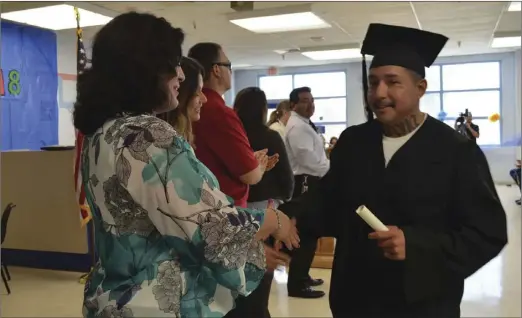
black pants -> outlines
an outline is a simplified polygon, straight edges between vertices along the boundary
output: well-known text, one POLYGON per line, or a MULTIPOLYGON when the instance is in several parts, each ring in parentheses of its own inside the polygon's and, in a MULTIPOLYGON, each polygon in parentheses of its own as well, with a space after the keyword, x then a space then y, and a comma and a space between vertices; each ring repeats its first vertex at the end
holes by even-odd
POLYGON ((271 286, 273 278, 273 272, 266 272, 259 286, 247 297, 239 296, 236 300, 236 307, 224 316, 224 318, 271 318, 268 307, 269 298, 271 286))
MULTIPOLYGON (((300 247, 292 252, 292 258, 289 266, 288 281, 288 285, 287 283, 288 290, 298 290, 306 287, 306 282, 310 279, 309 272, 315 253, 317 246, 317 239, 308 237, 300 237, 300 247)), ((318 182, 320 178, 318 177, 306 175, 297 175, 294 177, 295 181, 295 186, 293 196, 293 198, 297 198, 305 192, 317 186, 318 182)))

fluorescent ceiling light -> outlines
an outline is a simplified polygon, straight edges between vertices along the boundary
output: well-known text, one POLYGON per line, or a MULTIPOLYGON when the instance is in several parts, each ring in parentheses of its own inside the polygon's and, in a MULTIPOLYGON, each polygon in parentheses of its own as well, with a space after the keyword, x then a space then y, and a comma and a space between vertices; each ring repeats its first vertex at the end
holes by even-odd
POLYGON ((521 36, 511 36, 509 37, 495 37, 492 42, 491 45, 492 48, 506 48, 517 47, 521 47, 521 43, 522 39, 521 36))
POLYGON ((360 49, 355 48, 347 49, 328 50, 318 51, 300 52, 307 57, 314 60, 330 60, 347 59, 352 58, 361 57, 360 49))
MULTIPOLYGON (((76 19, 73 6, 65 4, 61 4, 59 5, 55 5, 25 10, 3 13, 0 15, 2 19, 4 19, 20 23, 53 30, 57 30, 72 29, 76 28, 76 19)), ((113 19, 112 18, 96 13, 79 8, 80 20, 80 25, 82 28, 91 26, 104 25, 113 19)))
POLYGON ((311 12, 302 12, 298 13, 293 13, 276 15, 260 17, 256 17, 230 20, 231 23, 255 33, 270 33, 309 30, 316 29, 329 28, 332 26, 311 12))
POLYGON ((232 67, 235 68, 247 68, 253 66, 250 64, 232 64, 232 67))
POLYGON ((274 50, 274 52, 280 55, 286 54, 288 51, 284 50, 274 50))
POLYGON ((508 11, 512 12, 515 11, 521 11, 522 3, 522 2, 518 2, 514 1, 515 2, 511 2, 509 6, 508 11))

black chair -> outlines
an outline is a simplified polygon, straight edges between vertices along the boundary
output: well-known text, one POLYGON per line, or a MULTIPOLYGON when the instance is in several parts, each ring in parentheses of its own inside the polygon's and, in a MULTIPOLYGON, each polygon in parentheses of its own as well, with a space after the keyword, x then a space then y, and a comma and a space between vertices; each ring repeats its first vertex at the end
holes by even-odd
MULTIPOLYGON (((9 203, 5 209, 2 215, 0 223, 1 238, 0 242, 3 246, 4 239, 5 240, 7 228, 7 224, 9 219, 9 217, 13 208, 16 207, 13 203, 9 203)), ((11 280, 11 278, 8 270, 6 265, 3 261, 5 257, 2 257, 0 262, 1 268, 1 277, 8 293, 9 294, 11 293, 10 288, 8 284, 8 280, 11 280)))

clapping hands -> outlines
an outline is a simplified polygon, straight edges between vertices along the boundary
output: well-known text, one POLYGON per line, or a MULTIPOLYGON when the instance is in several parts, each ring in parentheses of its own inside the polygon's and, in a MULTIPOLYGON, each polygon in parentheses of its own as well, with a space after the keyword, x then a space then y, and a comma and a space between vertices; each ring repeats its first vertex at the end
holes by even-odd
POLYGON ((266 171, 270 171, 271 169, 275 167, 279 160, 279 154, 275 154, 273 155, 268 157, 268 163, 267 161, 266 171))
POLYGON ((275 154, 271 156, 267 156, 268 149, 265 149, 254 152, 254 155, 258 162, 260 167, 265 171, 269 171, 278 163, 279 159, 279 154, 275 154))

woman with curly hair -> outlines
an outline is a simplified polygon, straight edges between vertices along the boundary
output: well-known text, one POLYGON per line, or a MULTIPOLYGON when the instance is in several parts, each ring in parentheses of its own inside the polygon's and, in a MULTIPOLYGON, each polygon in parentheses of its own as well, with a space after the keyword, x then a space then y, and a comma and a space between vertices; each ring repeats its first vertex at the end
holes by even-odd
POLYGON ((299 245, 296 229, 285 215, 274 209, 259 210, 235 208, 233 202, 221 192, 216 178, 194 155, 190 144, 167 123, 154 115, 175 109, 178 105, 178 89, 185 76, 180 66, 184 36, 181 29, 174 28, 164 19, 148 14, 130 12, 116 17, 99 31, 95 38, 92 51, 92 66, 78 77, 77 98, 74 108, 74 125, 85 137, 81 152, 81 177, 88 205, 92 213, 98 260, 85 285, 83 309, 84 317, 152 317, 166 314, 175 317, 221 317, 231 310, 238 294, 247 295, 257 287, 265 271, 264 254, 262 240, 271 235, 292 247, 299 245))
POLYGON ((201 108, 207 100, 202 90, 203 86, 204 70, 200 63, 193 59, 188 57, 183 57, 181 63, 181 67, 185 76, 185 80, 180 85, 178 92, 178 98, 179 104, 177 108, 168 112, 158 115, 158 117, 166 121, 173 126, 175 130, 185 138, 193 148, 195 147, 194 140, 194 136, 192 130, 192 123, 198 121, 200 117, 201 108))

